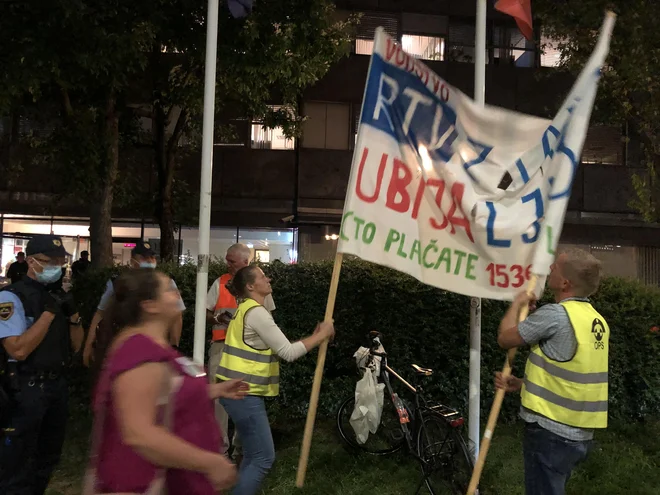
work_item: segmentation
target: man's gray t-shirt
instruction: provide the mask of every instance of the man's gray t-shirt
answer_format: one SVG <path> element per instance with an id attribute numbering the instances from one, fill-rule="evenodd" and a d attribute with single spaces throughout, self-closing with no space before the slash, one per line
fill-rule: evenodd
<path id="1" fill-rule="evenodd" d="M 521 337 L 527 345 L 533 346 L 538 343 L 544 354 L 551 359 L 563 362 L 571 360 L 575 355 L 577 348 L 577 339 L 566 310 L 561 304 L 548 304 L 539 308 L 524 321 L 518 324 L 518 329 Z M 586 429 L 574 427 L 557 422 L 521 406 L 520 417 L 528 423 L 537 423 L 542 427 L 558 435 L 570 440 L 579 441 L 591 440 L 593 436 L 593 429 Z M 568 298 L 563 301 L 570 300 L 588 302 L 588 299 L 580 298 Z"/>

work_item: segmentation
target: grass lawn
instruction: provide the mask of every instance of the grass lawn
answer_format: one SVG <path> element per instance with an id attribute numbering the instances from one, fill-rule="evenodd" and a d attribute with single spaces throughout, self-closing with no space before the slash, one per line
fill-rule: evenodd
<path id="1" fill-rule="evenodd" d="M 332 421 L 319 421 L 316 427 L 305 487 L 301 490 L 296 489 L 295 480 L 303 423 L 290 425 L 274 424 L 273 429 L 277 452 L 277 463 L 269 475 L 263 493 L 275 495 L 305 494 L 342 495 L 401 495 L 412 494 L 420 478 L 417 465 L 404 454 L 380 458 L 349 453 L 342 447 Z M 605 432 L 598 434 L 596 447 L 588 460 L 574 474 L 568 486 L 568 494 L 583 495 L 660 495 L 660 421 L 654 423 L 613 425 Z M 499 426 L 496 431 L 487 461 L 482 483 L 482 493 L 508 495 L 524 494 L 520 424 Z M 86 453 L 90 419 L 79 417 L 71 420 L 62 462 L 46 495 L 76 495 L 80 493 L 81 479 L 87 460 Z"/>

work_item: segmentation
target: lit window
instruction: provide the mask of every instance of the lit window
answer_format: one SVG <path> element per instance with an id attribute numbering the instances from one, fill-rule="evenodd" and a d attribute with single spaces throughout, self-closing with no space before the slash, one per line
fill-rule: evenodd
<path id="1" fill-rule="evenodd" d="M 283 129 L 279 127 L 272 129 L 264 128 L 261 123 L 253 123 L 251 135 L 252 149 L 294 150 L 294 140 L 284 136 Z"/>
<path id="2" fill-rule="evenodd" d="M 268 128 L 264 127 L 262 122 L 253 122 L 251 129 L 251 144 L 253 149 L 294 150 L 294 139 L 285 137 L 282 127 Z M 273 106 L 272 110 L 278 110 L 282 108 Z"/>
<path id="3" fill-rule="evenodd" d="M 374 40 L 358 39 L 356 41 L 356 54 L 361 55 L 371 55 L 373 51 L 374 45 Z"/>
<path id="4" fill-rule="evenodd" d="M 413 57 L 418 59 L 429 60 L 435 60 L 440 61 L 444 60 L 445 43 L 443 38 L 417 35 L 409 35 L 403 34 L 401 44 L 403 50 Z M 361 55 L 371 55 L 374 47 L 374 41 L 365 39 L 356 39 L 356 54 Z"/>
<path id="5" fill-rule="evenodd" d="M 561 52 L 559 48 L 560 41 L 556 40 L 542 34 L 541 39 L 541 47 L 542 51 L 541 58 L 541 67 L 558 67 L 561 62 Z"/>
<path id="6" fill-rule="evenodd" d="M 440 61 L 444 60 L 445 43 L 443 38 L 417 35 L 412 35 L 404 34 L 402 37 L 401 43 L 403 50 L 415 58 L 426 60 L 433 60 Z"/>

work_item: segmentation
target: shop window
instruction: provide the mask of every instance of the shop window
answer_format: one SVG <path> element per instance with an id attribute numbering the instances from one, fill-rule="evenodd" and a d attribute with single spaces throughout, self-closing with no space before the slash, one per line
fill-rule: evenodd
<path id="1" fill-rule="evenodd" d="M 268 250 L 255 250 L 255 261 L 258 261 L 264 263 L 269 263 L 270 261 L 270 251 Z"/>

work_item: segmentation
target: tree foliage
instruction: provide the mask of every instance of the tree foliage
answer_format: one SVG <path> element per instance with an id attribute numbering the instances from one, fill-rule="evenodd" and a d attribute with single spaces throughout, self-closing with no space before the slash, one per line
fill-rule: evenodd
<path id="1" fill-rule="evenodd" d="M 603 123 L 628 124 L 632 135 L 638 137 L 643 149 L 641 166 L 645 169 L 644 173 L 634 175 L 632 179 L 637 194 L 631 205 L 648 221 L 660 221 L 660 181 L 657 173 L 660 162 L 660 32 L 656 27 L 660 21 L 660 11 L 656 2 L 649 0 L 538 0 L 533 4 L 535 16 L 541 20 L 543 33 L 556 40 L 561 40 L 558 47 L 562 56 L 562 67 L 575 73 L 580 71 L 596 43 L 598 31 L 607 10 L 615 11 L 617 17 L 607 64 L 600 84 L 594 117 Z"/>
<path id="2" fill-rule="evenodd" d="M 25 142 L 39 152 L 8 158 L 22 172 L 36 159 L 65 180 L 65 185 L 52 188 L 66 190 L 66 199 L 80 201 L 90 206 L 93 260 L 102 264 L 111 263 L 110 211 L 118 193 L 126 203 L 152 210 L 161 227 L 161 253 L 166 260 L 174 255 L 174 231 L 177 220 L 188 219 L 194 186 L 177 178 L 177 168 L 200 148 L 206 35 L 206 3 L 189 0 L 96 0 L 36 0 L 32 2 L 11 2 L 0 17 L 0 31 L 7 60 L 0 82 L 0 115 L 21 115 L 29 107 L 46 108 L 51 102 L 49 118 L 53 132 L 46 138 Z M 333 3 L 328 0 L 287 0 L 279 2 L 258 1 L 250 17 L 234 20 L 223 1 L 220 7 L 216 109 L 221 123 L 218 135 L 231 130 L 230 121 L 237 118 L 259 119 L 268 127 L 282 126 L 289 137 L 299 133 L 302 117 L 296 113 L 298 100 L 304 89 L 322 78 L 334 62 L 348 52 L 353 18 L 343 22 L 336 18 Z M 141 184 L 127 167 L 133 157 L 130 149 L 140 145 L 148 147 L 157 179 L 152 198 L 133 194 Z M 147 117 L 151 129 L 140 131 L 135 119 Z M 270 103 L 283 105 L 273 111 Z"/>
<path id="3" fill-rule="evenodd" d="M 260 120 L 268 127 L 282 126 L 288 137 L 299 134 L 302 117 L 296 113 L 298 100 L 305 88 L 318 81 L 340 57 L 348 52 L 351 28 L 356 20 L 340 21 L 335 18 L 333 3 L 327 0 L 288 0 L 279 2 L 258 2 L 253 11 L 246 19 L 233 19 L 224 3 L 220 9 L 216 93 L 216 109 L 220 126 L 216 135 L 233 130 L 227 125 L 234 117 Z M 174 204 L 176 169 L 182 162 L 182 157 L 198 147 L 201 137 L 206 33 L 205 4 L 186 0 L 154 0 L 152 20 L 154 37 L 148 68 L 152 95 L 149 111 L 153 124 L 152 144 L 154 148 L 154 161 L 158 177 L 158 192 L 156 198 L 156 215 L 161 228 L 161 257 L 171 260 L 173 253 Z M 272 109 L 269 103 L 278 103 L 282 108 Z"/>
<path id="4" fill-rule="evenodd" d="M 51 133 L 34 144 L 38 153 L 28 155 L 32 161 L 21 164 L 29 180 L 52 181 L 53 187 L 66 195 L 89 206 L 93 264 L 112 264 L 111 212 L 119 170 L 119 155 L 122 143 L 120 130 L 123 126 L 125 92 L 145 65 L 152 34 L 147 20 L 149 13 L 143 4 L 124 0 L 92 2 L 81 0 L 36 0 L 31 2 L 13 2 L 3 5 L 3 13 L 0 17 L 0 39 L 5 61 L 0 86 L 0 113 L 6 115 L 22 115 L 30 106 L 49 113 Z M 42 176 L 34 173 L 38 161 L 43 161 Z"/>

